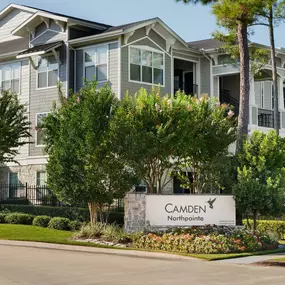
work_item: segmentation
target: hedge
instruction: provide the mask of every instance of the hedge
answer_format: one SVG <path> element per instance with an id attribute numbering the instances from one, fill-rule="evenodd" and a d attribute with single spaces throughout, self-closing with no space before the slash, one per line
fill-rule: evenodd
<path id="1" fill-rule="evenodd" d="M 258 220 L 257 223 L 257 230 L 263 233 L 272 233 L 277 234 L 280 239 L 284 239 L 285 233 L 285 221 L 267 220 Z M 251 230 L 253 227 L 253 220 L 249 220 L 249 223 L 251 227 Z M 243 224 L 247 227 L 248 226 L 247 221 L 248 220 L 243 220 Z"/>
<path id="2" fill-rule="evenodd" d="M 8 213 L 13 212 L 30 214 L 36 216 L 48 216 L 52 218 L 55 217 L 60 217 L 83 222 L 88 222 L 90 219 L 89 212 L 88 208 L 64 207 L 37 206 L 29 205 L 9 205 L 11 204 L 6 205 L 0 204 L 0 212 Z M 111 224 L 124 225 L 124 212 L 110 212 L 109 215 L 108 222 Z"/>
<path id="3" fill-rule="evenodd" d="M 5 223 L 10 224 L 19 224 L 28 225 L 32 225 L 34 218 L 34 216 L 29 214 L 19 213 L 9 213 L 11 214 L 7 214 L 4 219 Z"/>

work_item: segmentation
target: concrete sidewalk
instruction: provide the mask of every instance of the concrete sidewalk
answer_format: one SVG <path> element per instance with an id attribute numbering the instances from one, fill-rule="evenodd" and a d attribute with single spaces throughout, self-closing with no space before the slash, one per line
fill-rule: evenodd
<path id="1" fill-rule="evenodd" d="M 185 260 L 196 260 L 195 258 L 179 255 L 165 253 L 161 253 L 141 251 L 137 250 L 113 249 L 94 247 L 82 246 L 70 245 L 66 245 L 47 243 L 38 242 L 16 241 L 4 240 L 0 240 L 0 246 L 26 247 L 43 249 L 60 250 L 78 252 L 92 253 L 95 254 L 113 255 L 142 258 L 157 259 L 178 261 Z M 199 260 L 202 262 L 204 260 Z"/>
<path id="2" fill-rule="evenodd" d="M 279 258 L 285 257 L 285 253 L 282 253 L 278 254 L 272 254 L 266 255 L 252 256 L 237 258 L 221 260 L 215 261 L 215 263 L 221 263 L 234 264 L 247 265 L 255 263 L 269 260 Z"/>

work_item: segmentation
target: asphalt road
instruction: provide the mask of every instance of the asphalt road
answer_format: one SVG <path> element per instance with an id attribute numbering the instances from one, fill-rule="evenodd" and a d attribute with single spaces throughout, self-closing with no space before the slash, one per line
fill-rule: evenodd
<path id="1" fill-rule="evenodd" d="M 98 254 L 93 253 L 31 248 L 7 246 L 0 246 L 0 285 L 89 285 L 98 284 L 103 285 L 116 284 L 169 284 L 210 285 L 215 284 L 238 285 L 242 284 L 249 285 L 284 285 L 285 275 L 285 268 L 266 268 L 254 266 L 243 266 L 209 262 L 198 260 L 165 260 Z"/>

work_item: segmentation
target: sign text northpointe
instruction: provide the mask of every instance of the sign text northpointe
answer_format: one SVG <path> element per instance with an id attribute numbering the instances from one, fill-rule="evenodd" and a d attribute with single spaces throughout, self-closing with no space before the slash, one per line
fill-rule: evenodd
<path id="1" fill-rule="evenodd" d="M 180 226 L 203 225 L 211 224 L 222 225 L 235 225 L 235 202 L 232 196 L 183 195 L 176 196 L 174 195 L 159 196 L 151 195 L 146 195 L 146 221 L 152 226 Z"/>

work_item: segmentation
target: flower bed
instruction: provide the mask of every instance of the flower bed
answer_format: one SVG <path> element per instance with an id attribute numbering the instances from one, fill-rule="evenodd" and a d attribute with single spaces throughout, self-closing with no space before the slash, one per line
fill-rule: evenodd
<path id="1" fill-rule="evenodd" d="M 177 229 L 162 233 L 153 233 L 145 234 L 135 241 L 135 247 L 151 250 L 161 250 L 170 252 L 191 253 L 217 254 L 230 253 L 234 253 L 253 252 L 265 250 L 274 249 L 278 247 L 278 242 L 266 235 L 262 234 L 253 234 L 253 233 L 243 229 L 237 229 L 226 227 L 194 227 L 186 229 Z"/>

